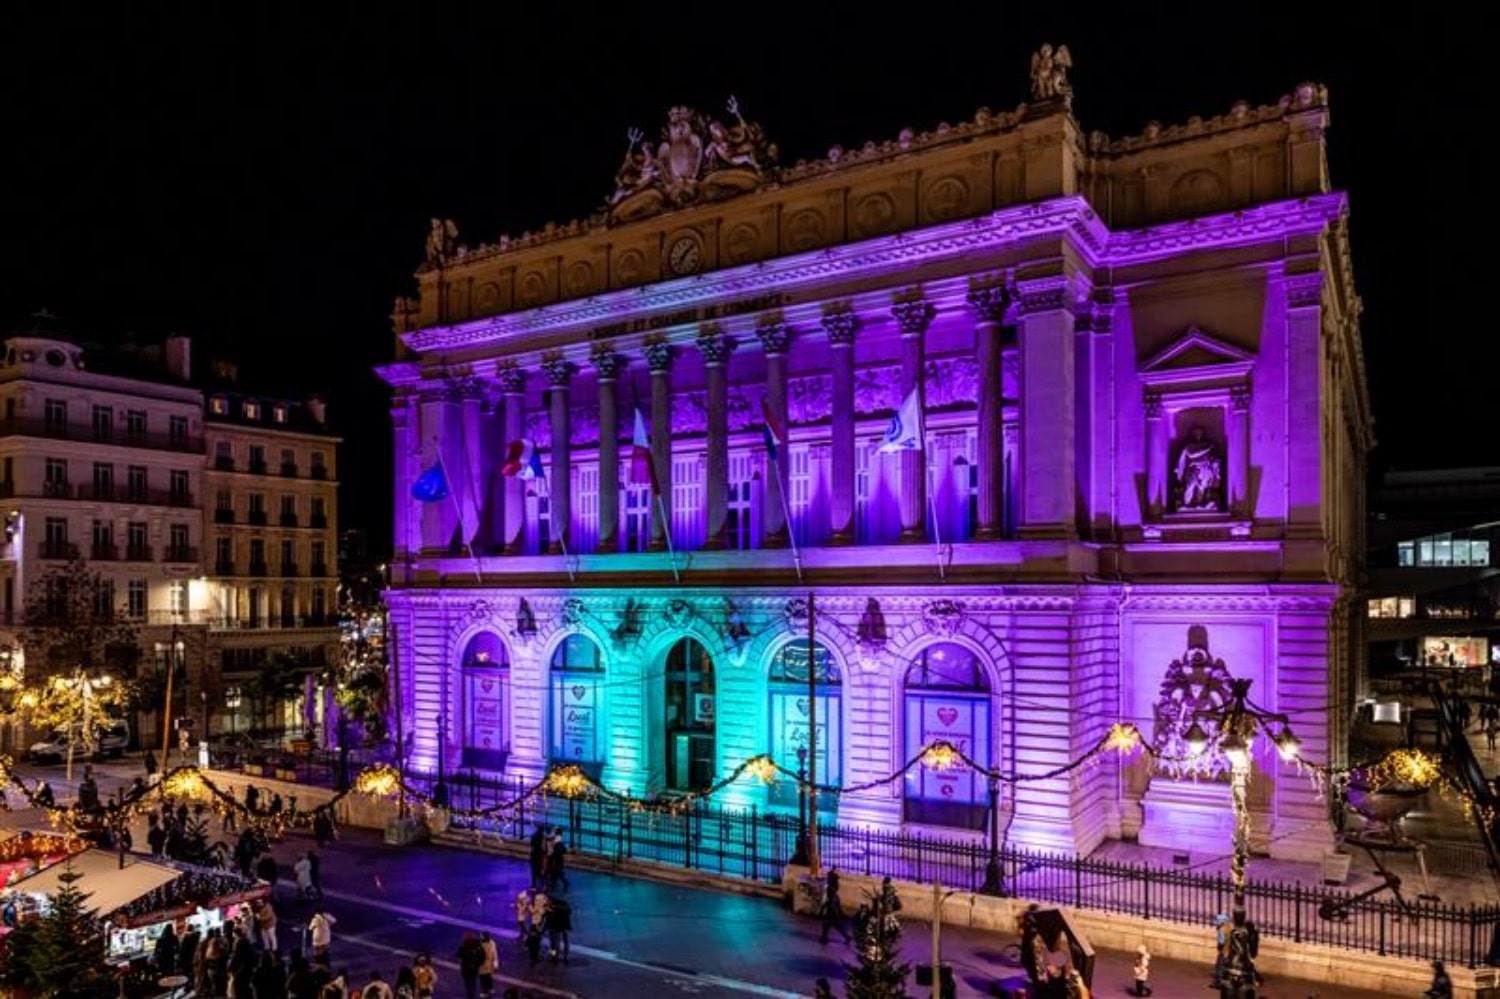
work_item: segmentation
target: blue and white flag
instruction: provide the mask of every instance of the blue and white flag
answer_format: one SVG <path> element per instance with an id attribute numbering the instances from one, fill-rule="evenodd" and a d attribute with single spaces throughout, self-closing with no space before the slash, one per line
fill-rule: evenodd
<path id="1" fill-rule="evenodd" d="M 441 462 L 435 462 L 414 481 L 411 487 L 412 499 L 425 503 L 437 502 L 449 496 L 449 486 Z"/>
<path id="2" fill-rule="evenodd" d="M 878 449 L 880 453 L 910 450 L 922 450 L 924 446 L 923 417 L 918 388 L 914 387 L 891 419 L 888 428 Z"/>

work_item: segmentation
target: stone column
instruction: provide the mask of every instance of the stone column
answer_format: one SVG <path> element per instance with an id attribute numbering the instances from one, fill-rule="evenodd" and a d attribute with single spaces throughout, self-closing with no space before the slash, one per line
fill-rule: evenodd
<path id="1" fill-rule="evenodd" d="M 705 480 L 706 500 L 704 506 L 706 513 L 704 549 L 724 548 L 727 516 L 728 460 L 728 423 L 727 362 L 734 345 L 717 329 L 710 327 L 703 330 L 697 339 L 697 345 L 703 357 L 706 369 L 706 395 L 705 402 L 707 425 Z"/>
<path id="2" fill-rule="evenodd" d="M 571 461 L 570 379 L 577 370 L 577 365 L 557 355 L 544 359 L 542 367 L 550 387 L 550 425 L 552 462 L 545 489 L 549 499 L 549 554 L 560 554 L 570 547 L 566 544 L 571 535 Z"/>
<path id="3" fill-rule="evenodd" d="M 790 330 L 784 323 L 774 322 L 760 326 L 756 332 L 765 356 L 765 407 L 782 428 L 787 428 L 787 392 L 785 358 L 790 339 Z M 763 546 L 767 548 L 784 547 L 788 544 L 790 525 L 786 522 L 788 477 L 788 444 L 783 442 L 775 463 L 768 462 L 765 491 L 762 509 Z"/>
<path id="4" fill-rule="evenodd" d="M 830 480 L 832 545 L 853 544 L 857 533 L 855 521 L 855 417 L 854 390 L 855 374 L 853 344 L 858 322 L 852 311 L 845 310 L 827 313 L 821 321 L 831 349 L 831 379 Z"/>
<path id="5" fill-rule="evenodd" d="M 592 361 L 598 373 L 599 411 L 599 541 L 597 550 L 601 553 L 613 553 L 619 550 L 619 503 L 620 477 L 617 378 L 628 362 L 627 358 L 606 347 L 593 353 Z"/>
<path id="6" fill-rule="evenodd" d="M 1020 421 L 1021 499 L 1018 535 L 1024 538 L 1076 538 L 1075 399 L 1075 326 L 1068 278 L 1060 274 L 1019 282 L 1020 302 L 1021 416 Z"/>
<path id="7" fill-rule="evenodd" d="M 1235 517 L 1246 517 L 1250 515 L 1248 496 L 1248 474 L 1250 462 L 1250 414 L 1251 388 L 1247 385 L 1232 388 L 1226 431 L 1226 469 L 1228 493 L 1228 508 Z"/>
<path id="8" fill-rule="evenodd" d="M 664 342 L 659 341 L 646 344 L 644 349 L 651 379 L 651 421 L 650 434 L 652 461 L 660 489 L 660 504 L 652 497 L 651 534 L 650 549 L 659 551 L 667 549 L 667 531 L 671 522 L 672 499 L 671 399 L 670 370 L 673 356 L 671 346 Z"/>
<path id="9" fill-rule="evenodd" d="M 915 390 L 925 419 L 925 333 L 936 312 L 931 304 L 922 300 L 896 302 L 892 310 L 901 333 L 901 392 L 898 406 Z M 924 440 L 920 449 L 903 451 L 899 454 L 900 466 L 900 483 L 899 506 L 901 526 L 901 542 L 918 543 L 926 540 L 925 520 L 927 509 L 927 454 Z"/>
<path id="10" fill-rule="evenodd" d="M 1002 359 L 1003 355 L 1002 323 L 1012 295 L 1005 286 L 974 287 L 968 294 L 968 302 L 976 315 L 976 357 L 979 373 L 977 424 L 978 506 L 975 536 L 981 540 L 999 539 L 1003 533 L 1004 456 Z"/>
<path id="11" fill-rule="evenodd" d="M 1148 520 L 1159 522 L 1168 508 L 1169 431 L 1162 398 L 1159 392 L 1149 391 L 1144 394 L 1144 412 L 1146 424 L 1147 473 L 1146 478 L 1147 491 L 1145 515 Z"/>
<path id="12" fill-rule="evenodd" d="M 411 396 L 403 390 L 398 389 L 390 410 L 392 425 L 392 439 L 394 463 L 394 484 L 395 494 L 393 527 L 395 542 L 393 548 L 398 561 L 404 553 L 415 552 L 420 548 L 420 536 L 413 528 L 413 514 L 414 502 L 411 496 L 411 487 L 415 476 L 413 454 L 415 443 L 410 436 L 411 412 Z"/>
<path id="13" fill-rule="evenodd" d="M 504 434 L 506 447 L 524 438 L 525 372 L 518 365 L 510 364 L 499 368 L 497 373 L 504 396 Z M 523 553 L 525 528 L 525 506 L 524 481 L 514 476 L 505 477 L 503 504 L 504 516 L 504 531 L 502 540 L 505 554 L 516 555 Z"/>

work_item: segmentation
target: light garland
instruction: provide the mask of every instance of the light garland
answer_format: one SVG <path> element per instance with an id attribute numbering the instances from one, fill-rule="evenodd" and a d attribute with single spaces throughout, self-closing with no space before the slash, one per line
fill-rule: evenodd
<path id="1" fill-rule="evenodd" d="M 161 794 L 167 798 L 206 803 L 212 799 L 212 794 L 202 773 L 195 767 L 188 766 L 172 771 L 161 781 Z"/>
<path id="2" fill-rule="evenodd" d="M 574 799 L 591 796 L 597 786 L 579 766 L 570 764 L 554 768 L 547 775 L 542 784 L 543 790 L 549 793 L 556 793 L 567 799 Z"/>
<path id="3" fill-rule="evenodd" d="M 1138 727 L 1132 723 L 1115 723 L 1110 728 L 1103 741 L 1103 748 L 1124 755 L 1132 755 L 1143 747 L 1143 737 Z"/>
<path id="4" fill-rule="evenodd" d="M 402 783 L 400 773 L 394 767 L 384 764 L 379 764 L 366 769 L 359 774 L 353 784 L 354 792 L 364 795 L 375 797 L 388 797 L 400 790 Z"/>
<path id="5" fill-rule="evenodd" d="M 1420 789 L 1427 789 L 1444 779 L 1439 759 L 1417 749 L 1397 749 L 1388 754 L 1378 763 L 1366 771 L 1371 780 L 1373 788 L 1378 789 L 1389 784 L 1403 784 Z"/>
<path id="6" fill-rule="evenodd" d="M 922 764 L 930 769 L 941 771 L 950 770 L 960 766 L 964 758 L 963 754 L 951 744 L 946 742 L 937 742 L 927 746 L 921 757 Z"/>
<path id="7" fill-rule="evenodd" d="M 778 770 L 774 762 L 769 755 L 764 754 L 747 761 L 746 768 L 749 773 L 766 785 L 773 783 L 778 774 Z"/>

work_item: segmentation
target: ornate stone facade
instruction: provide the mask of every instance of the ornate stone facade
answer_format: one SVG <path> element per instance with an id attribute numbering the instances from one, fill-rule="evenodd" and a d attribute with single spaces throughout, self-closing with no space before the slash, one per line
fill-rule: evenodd
<path id="1" fill-rule="evenodd" d="M 1327 188 L 1320 147 L 1328 112 L 1317 88 L 1279 105 L 1124 141 L 1086 135 L 1071 116 L 1067 50 L 1059 47 L 1033 66 L 1030 106 L 777 169 L 757 128 L 676 108 L 659 144 L 635 134 L 605 220 L 559 227 L 422 268 L 420 305 L 402 312 L 401 361 L 382 370 L 398 392 L 398 455 L 436 434 L 455 442 L 461 404 L 422 391 L 462 375 L 501 404 L 465 442 L 479 483 L 508 438 L 533 439 L 571 487 L 560 504 L 555 482 L 476 490 L 474 518 L 408 498 L 419 459 L 398 461 L 393 618 L 407 714 L 455 719 L 446 729 L 416 725 L 418 762 L 466 758 L 477 726 L 502 725 L 510 773 L 535 776 L 563 758 L 595 765 L 608 785 L 641 793 L 702 787 L 763 751 L 785 760 L 807 742 L 808 610 L 827 678 L 818 688 L 819 775 L 850 785 L 886 777 L 932 738 L 952 739 L 1006 773 L 1039 773 L 1069 763 L 1118 717 L 1150 728 L 1156 692 L 1200 629 L 1229 673 L 1254 682 L 1257 702 L 1292 716 L 1309 757 L 1340 759 L 1338 637 L 1357 565 L 1329 553 L 1363 551 L 1362 526 L 1338 513 L 1361 484 L 1370 432 L 1341 194 Z M 1012 844 L 1085 852 L 1112 836 L 1170 844 L 1214 803 L 1143 762 L 1109 760 L 1055 781 L 1023 783 L 1003 799 Z M 987 818 L 982 779 L 920 773 L 839 799 L 837 821 L 980 831 Z M 1256 747 L 1255 833 L 1279 856 L 1320 857 L 1331 830 L 1310 785 Z M 476 640 L 505 651 L 509 700 L 497 707 L 472 694 L 465 650 Z M 728 803 L 784 809 L 787 804 L 749 781 L 721 792 Z M 439 325 L 435 301 L 455 289 L 471 298 Z M 1223 167 L 1226 149 L 1256 149 L 1253 171 Z M 600 443 L 598 412 L 617 413 L 618 438 Z M 643 363 L 588 365 L 598 352 Z M 569 427 L 569 447 L 553 448 L 552 426 Z M 547 554 L 561 525 L 569 556 Z M 1326 339 L 1342 362 L 1323 371 Z"/>

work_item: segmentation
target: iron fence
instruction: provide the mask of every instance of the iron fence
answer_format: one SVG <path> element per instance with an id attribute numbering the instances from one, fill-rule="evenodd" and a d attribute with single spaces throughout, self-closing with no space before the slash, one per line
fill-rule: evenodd
<path id="1" fill-rule="evenodd" d="M 778 883 L 797 846 L 798 817 L 773 810 L 716 808 L 698 802 L 678 813 L 639 812 L 608 798 L 583 799 L 537 798 L 494 819 L 455 819 L 454 825 L 483 835 L 523 841 L 539 823 L 565 827 L 570 850 L 620 863 L 646 861 L 764 883 Z M 1422 899 L 1406 902 L 1305 883 L 1250 881 L 1246 888 L 1247 914 L 1265 936 L 1422 961 L 1440 960 L 1470 967 L 1500 963 L 1500 905 L 1456 905 Z M 1234 892 L 1228 875 L 1110 860 L 1032 852 L 1005 845 L 998 854 L 1005 894 L 1031 901 L 1209 926 L 1215 913 L 1229 913 Z M 822 863 L 849 873 L 919 882 L 941 881 L 947 888 L 978 893 L 984 884 L 989 855 L 985 842 L 820 822 L 818 832 Z M 522 780 L 458 771 L 446 778 L 449 803 L 454 809 L 481 810 L 518 799 L 528 785 Z M 407 771 L 414 787 L 431 794 L 436 775 Z"/>

